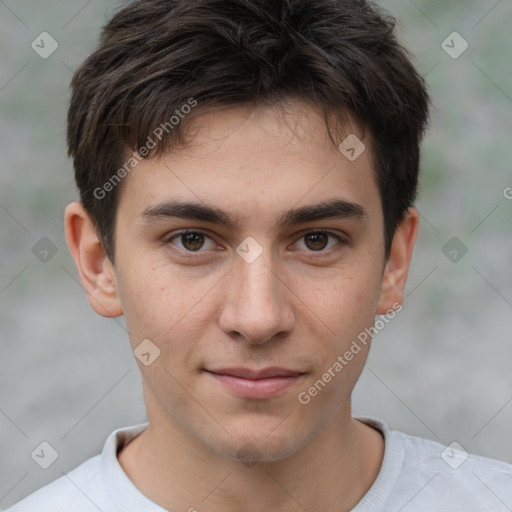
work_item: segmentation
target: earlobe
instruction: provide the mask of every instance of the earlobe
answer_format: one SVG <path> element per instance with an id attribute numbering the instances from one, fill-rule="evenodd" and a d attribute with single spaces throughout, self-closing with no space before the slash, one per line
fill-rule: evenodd
<path id="1" fill-rule="evenodd" d="M 73 202 L 67 206 L 65 213 L 65 230 L 68 246 L 76 264 L 82 284 L 86 292 L 90 305 L 99 315 L 110 318 L 121 316 L 123 313 L 119 297 L 116 278 L 113 266 L 108 258 L 98 237 L 92 220 L 80 202 Z"/>
<path id="2" fill-rule="evenodd" d="M 414 207 L 410 207 L 405 214 L 403 220 L 396 230 L 393 240 L 389 257 L 386 263 L 385 269 L 381 285 L 381 294 L 378 305 L 377 314 L 382 315 L 387 313 L 392 309 L 396 309 L 397 304 L 402 304 L 403 300 L 403 294 L 408 274 L 411 259 L 417 235 L 419 223 L 419 213 Z"/>

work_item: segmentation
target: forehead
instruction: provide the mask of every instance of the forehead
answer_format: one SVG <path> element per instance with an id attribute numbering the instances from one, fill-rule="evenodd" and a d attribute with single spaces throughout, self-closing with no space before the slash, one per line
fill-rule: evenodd
<path id="1" fill-rule="evenodd" d="M 282 212 L 284 206 L 294 206 L 340 198 L 348 202 L 363 204 L 368 213 L 376 216 L 380 210 L 380 201 L 371 154 L 371 140 L 350 117 L 344 127 L 331 133 L 340 140 L 331 141 L 322 115 L 306 104 L 291 103 L 277 107 L 261 106 L 252 110 L 246 107 L 236 107 L 203 114 L 189 120 L 186 126 L 188 140 L 185 146 L 165 155 L 141 161 L 125 180 L 118 208 L 139 216 L 151 206 L 170 199 L 214 205 L 233 211 L 241 221 L 254 217 L 261 221 L 273 213 Z"/>

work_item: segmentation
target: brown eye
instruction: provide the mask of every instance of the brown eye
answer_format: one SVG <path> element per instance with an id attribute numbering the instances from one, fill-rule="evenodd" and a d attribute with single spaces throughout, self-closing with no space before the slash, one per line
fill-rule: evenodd
<path id="1" fill-rule="evenodd" d="M 301 237 L 297 243 L 300 249 L 309 252 L 323 252 L 327 253 L 337 245 L 342 246 L 346 244 L 346 240 L 341 236 L 335 233 L 327 231 L 315 231 L 313 232 L 307 233 Z M 329 241 L 334 239 L 334 243 Z M 299 246 L 303 245 L 303 247 Z"/>
<path id="2" fill-rule="evenodd" d="M 186 233 L 181 235 L 181 241 L 183 246 L 188 250 L 192 251 L 196 251 L 200 249 L 204 243 L 205 238 L 203 234 L 199 233 Z"/>
<path id="3" fill-rule="evenodd" d="M 208 235 L 196 230 L 192 230 L 188 231 L 183 231 L 176 233 L 165 240 L 165 243 L 173 246 L 183 253 L 194 253 L 192 252 L 202 253 L 209 249 L 214 249 L 216 246 L 215 242 Z"/>
<path id="4" fill-rule="evenodd" d="M 326 233 L 319 232 L 317 233 L 313 233 L 305 235 L 306 245 L 309 249 L 317 251 L 318 250 L 323 250 L 327 246 L 329 237 Z"/>

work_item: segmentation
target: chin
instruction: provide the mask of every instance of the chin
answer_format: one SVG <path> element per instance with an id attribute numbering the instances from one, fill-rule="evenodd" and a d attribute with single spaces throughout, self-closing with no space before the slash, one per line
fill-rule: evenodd
<path id="1" fill-rule="evenodd" d="M 210 448 L 217 453 L 222 456 L 233 460 L 237 460 L 249 467 L 257 463 L 269 463 L 282 461 L 290 457 L 302 449 L 307 444 L 308 439 L 298 434 L 298 429 L 288 429 L 280 428 L 278 432 L 275 430 L 264 428 L 258 428 L 253 421 L 251 429 L 247 428 L 231 435 L 227 435 L 221 440 L 217 440 L 210 444 Z"/>

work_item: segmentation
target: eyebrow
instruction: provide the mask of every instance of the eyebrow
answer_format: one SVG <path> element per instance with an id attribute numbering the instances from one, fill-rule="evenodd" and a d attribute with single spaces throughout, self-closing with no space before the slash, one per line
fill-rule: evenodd
<path id="1" fill-rule="evenodd" d="M 154 222 L 163 219 L 176 217 L 182 219 L 203 221 L 223 225 L 233 230 L 240 226 L 240 217 L 230 212 L 204 204 L 175 200 L 165 201 L 149 207 L 144 210 L 141 215 L 146 222 Z M 368 215 L 364 207 L 359 204 L 341 199 L 335 199 L 291 209 L 281 213 L 276 223 L 277 227 L 283 227 L 326 219 L 345 219 L 362 221 L 367 220 Z"/>

